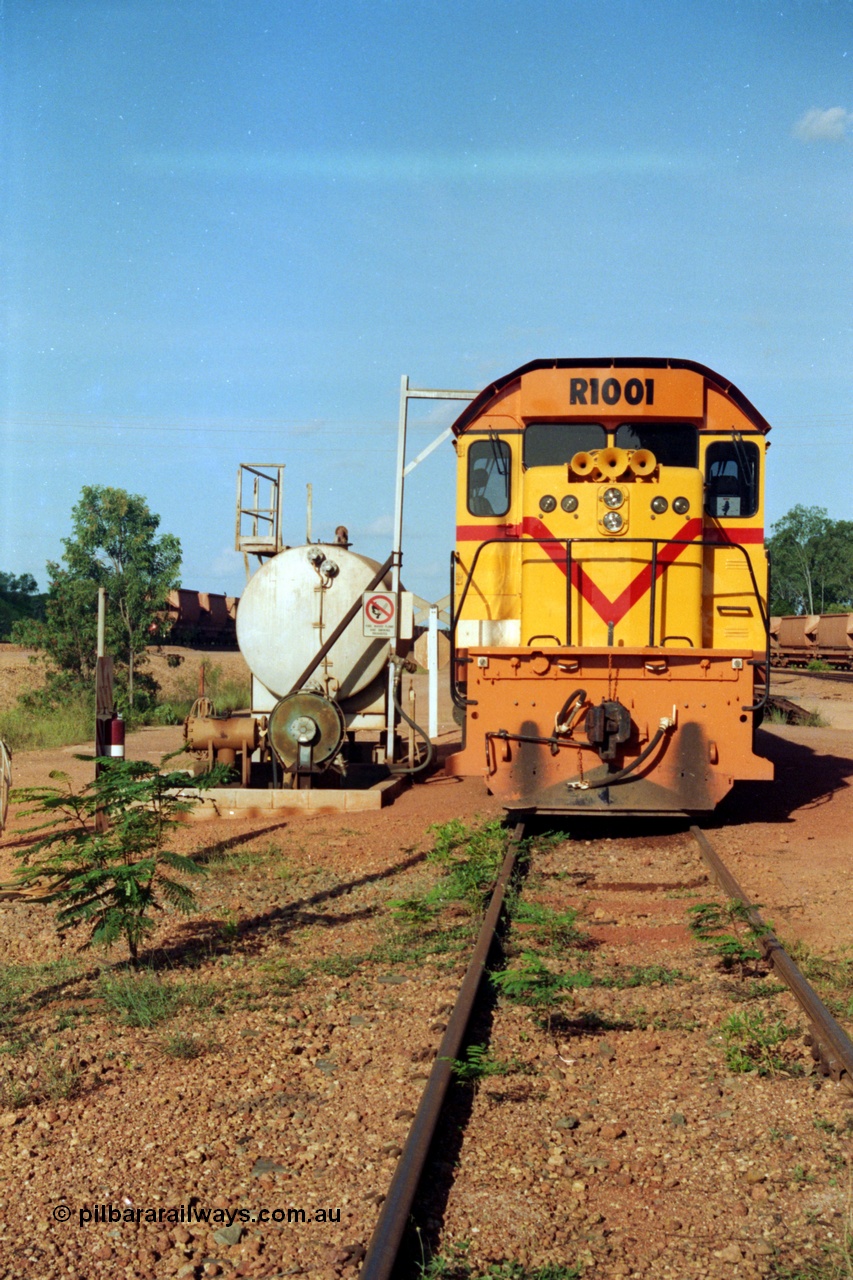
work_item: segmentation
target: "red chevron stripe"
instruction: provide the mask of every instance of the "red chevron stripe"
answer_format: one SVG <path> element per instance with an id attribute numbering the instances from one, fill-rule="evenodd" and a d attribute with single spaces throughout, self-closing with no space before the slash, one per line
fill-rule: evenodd
<path id="1" fill-rule="evenodd" d="M 650 589 L 652 580 L 651 562 L 645 564 L 617 598 L 611 601 L 577 560 L 572 560 L 572 585 L 606 624 L 616 624 L 637 604 Z M 457 527 L 457 541 L 482 540 L 499 537 L 514 540 L 524 536 L 537 543 L 564 575 L 567 571 L 565 543 L 549 541 L 553 536 L 545 523 L 536 517 L 524 517 L 521 525 L 469 525 Z M 749 527 L 725 528 L 715 525 L 711 528 L 721 543 L 728 545 L 763 542 L 763 529 Z M 657 555 L 655 580 L 661 577 L 667 566 L 679 558 L 687 546 L 664 542 Z M 700 516 L 687 521 L 675 536 L 678 543 L 688 543 L 701 536 L 704 522 Z"/>

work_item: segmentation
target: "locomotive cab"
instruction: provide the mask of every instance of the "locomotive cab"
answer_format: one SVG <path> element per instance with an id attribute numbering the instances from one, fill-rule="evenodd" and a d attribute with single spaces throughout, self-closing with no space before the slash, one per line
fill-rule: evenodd
<path id="1" fill-rule="evenodd" d="M 710 371 L 686 361 L 551 362 L 527 365 L 483 392 L 455 423 L 459 468 L 457 542 L 453 568 L 454 698 L 466 724 L 466 745 L 447 765 L 452 773 L 484 772 L 488 785 L 511 809 L 682 812 L 713 808 L 737 778 L 772 777 L 770 764 L 753 753 L 752 734 L 763 696 L 757 689 L 756 669 L 764 670 L 768 641 L 761 491 L 766 424 L 744 397 Z"/>

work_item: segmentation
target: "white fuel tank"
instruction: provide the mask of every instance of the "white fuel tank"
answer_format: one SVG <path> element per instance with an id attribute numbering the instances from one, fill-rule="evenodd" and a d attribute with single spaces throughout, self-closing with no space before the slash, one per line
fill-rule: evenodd
<path id="1" fill-rule="evenodd" d="M 261 567 L 249 581 L 240 599 L 236 622 L 238 645 L 253 675 L 277 698 L 284 697 L 355 601 L 368 587 L 381 565 L 341 546 L 313 544 L 284 550 Z M 387 664 L 389 640 L 364 637 L 361 617 L 358 613 L 306 684 L 341 703 L 362 693 L 381 678 Z M 390 588 L 390 571 L 377 590 Z"/>

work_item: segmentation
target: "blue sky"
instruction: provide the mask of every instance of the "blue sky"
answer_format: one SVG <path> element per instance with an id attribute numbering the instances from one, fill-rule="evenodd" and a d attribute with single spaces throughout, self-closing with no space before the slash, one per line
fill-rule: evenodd
<path id="1" fill-rule="evenodd" d="M 534 357 L 639 355 L 693 358 L 732 379 L 774 425 L 767 498 L 770 522 L 800 501 L 851 519 L 851 274 L 853 123 L 853 2 L 846 0 L 676 2 L 457 0 L 453 3 L 305 0 L 0 0 L 2 147 L 2 499 L 0 568 L 46 580 L 45 561 L 59 556 L 83 484 L 115 485 L 142 494 L 184 546 L 184 585 L 238 594 L 246 578 L 234 545 L 234 476 L 239 462 L 285 462 L 286 540 L 305 539 L 305 484 L 314 484 L 314 537 L 347 523 L 357 549 L 381 559 L 389 551 L 400 374 L 417 386 L 474 389 Z M 414 473 L 407 487 L 404 581 L 431 600 L 445 594 L 453 524 L 453 453 L 447 445 Z M 434 405 L 414 409 L 411 454 L 423 447 L 455 412 Z"/>

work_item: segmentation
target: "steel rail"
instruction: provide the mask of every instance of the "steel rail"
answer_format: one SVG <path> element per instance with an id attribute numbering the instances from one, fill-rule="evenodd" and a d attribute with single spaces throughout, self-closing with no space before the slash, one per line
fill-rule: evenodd
<path id="1" fill-rule="evenodd" d="M 507 852 L 451 1015 L 374 1230 L 359 1275 L 361 1280 L 388 1280 L 393 1270 L 420 1179 L 436 1129 L 452 1073 L 452 1059 L 456 1058 L 470 1018 L 504 902 L 506 891 L 514 871 L 525 824 L 521 822 L 514 826 Z"/>
<path id="2" fill-rule="evenodd" d="M 844 669 L 834 669 L 830 671 L 814 672 L 810 671 L 805 667 L 798 667 L 790 665 L 781 665 L 777 660 L 775 663 L 771 655 L 771 664 L 774 674 L 786 674 L 796 678 L 807 678 L 811 680 L 847 683 L 853 682 L 853 671 Z M 801 661 L 812 661 L 811 657 L 805 658 Z M 849 660 L 853 662 L 853 657 Z M 779 681 L 775 683 L 785 683 Z"/>
<path id="3" fill-rule="evenodd" d="M 812 1028 L 812 1043 L 825 1067 L 834 1080 L 853 1091 L 853 1043 L 820 999 L 803 974 L 765 923 L 756 908 L 751 904 L 734 876 L 725 866 L 701 829 L 692 825 L 690 830 L 698 844 L 703 858 L 722 892 L 730 899 L 738 901 L 746 908 L 746 917 L 758 934 L 757 941 L 777 974 L 791 990 Z"/>

